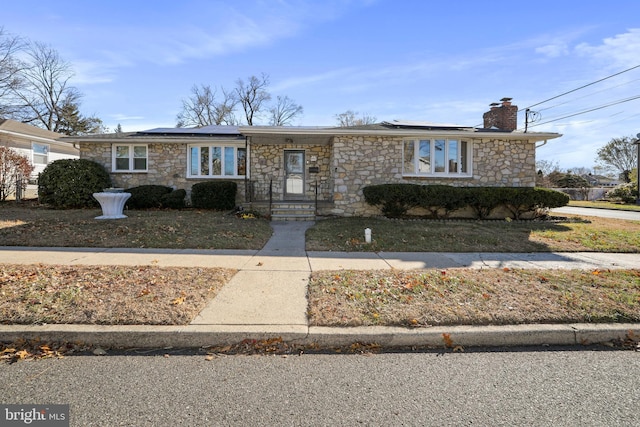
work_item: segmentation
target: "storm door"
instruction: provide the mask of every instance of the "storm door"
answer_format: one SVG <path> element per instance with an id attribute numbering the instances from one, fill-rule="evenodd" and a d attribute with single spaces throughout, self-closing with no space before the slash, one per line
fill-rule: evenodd
<path id="1" fill-rule="evenodd" d="M 301 199 L 304 197 L 305 177 L 305 152 L 301 150 L 284 150 L 285 188 L 285 193 L 284 195 L 286 199 Z"/>

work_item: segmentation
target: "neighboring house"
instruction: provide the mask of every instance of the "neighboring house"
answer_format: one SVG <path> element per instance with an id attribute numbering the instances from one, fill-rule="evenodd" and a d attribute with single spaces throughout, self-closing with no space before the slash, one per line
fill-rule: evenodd
<path id="1" fill-rule="evenodd" d="M 9 119 L 4 120 L 0 118 L 0 146 L 9 147 L 26 156 L 35 167 L 31 177 L 26 196 L 34 198 L 37 194 L 37 178 L 39 173 L 43 171 L 47 164 L 60 159 L 75 158 L 79 158 L 79 150 L 73 143 L 59 140 L 64 135 Z"/>
<path id="2" fill-rule="evenodd" d="M 315 213 L 349 216 L 378 214 L 377 209 L 365 203 L 362 190 L 365 186 L 384 183 L 445 184 L 455 186 L 504 186 L 531 187 L 535 185 L 535 143 L 559 137 L 558 133 L 525 133 L 516 131 L 517 107 L 504 98 L 502 105 L 493 105 L 490 111 L 484 114 L 484 128 L 477 128 L 446 124 L 398 121 L 351 127 L 314 127 L 210 126 L 198 128 L 160 128 L 141 132 L 72 137 L 64 139 L 79 144 L 81 157 L 99 162 L 109 171 L 115 186 L 127 188 L 148 184 L 157 184 L 190 190 L 194 183 L 217 179 L 234 180 L 238 185 L 238 204 L 254 208 L 270 209 L 276 218 L 276 209 L 283 209 L 281 216 L 292 215 L 293 209 Z"/>

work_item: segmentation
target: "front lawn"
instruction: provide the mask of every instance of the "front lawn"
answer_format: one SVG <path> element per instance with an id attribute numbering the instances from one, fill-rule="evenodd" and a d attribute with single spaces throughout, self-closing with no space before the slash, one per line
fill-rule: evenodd
<path id="1" fill-rule="evenodd" d="M 79 209 L 59 210 L 49 209 L 34 202 L 17 203 L 13 202 L 0 203 L 0 245 L 5 246 L 77 247 L 130 248 L 217 249 L 261 249 L 271 236 L 272 230 L 268 221 L 263 219 L 242 219 L 224 212 L 194 209 L 176 210 L 124 210 L 128 218 L 115 220 L 97 220 L 93 218 L 102 214 L 100 209 Z"/>
<path id="2" fill-rule="evenodd" d="M 382 218 L 337 218 L 318 221 L 314 227 L 307 231 L 307 250 L 322 251 L 450 252 L 512 252 L 587 251 L 640 253 L 640 221 L 621 220 L 589 217 L 587 221 L 569 214 L 565 220 L 555 222 L 547 221 L 485 221 L 465 220 L 457 221 L 421 220 L 393 220 Z M 366 243 L 364 232 L 366 228 L 372 229 L 372 243 Z"/>

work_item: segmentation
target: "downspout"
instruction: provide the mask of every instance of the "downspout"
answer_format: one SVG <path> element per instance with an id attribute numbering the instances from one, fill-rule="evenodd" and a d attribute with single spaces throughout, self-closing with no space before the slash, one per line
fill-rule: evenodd
<path id="1" fill-rule="evenodd" d="M 540 145 L 539 146 L 535 146 L 536 149 L 541 147 L 547 144 L 548 140 L 544 140 L 544 142 Z"/>

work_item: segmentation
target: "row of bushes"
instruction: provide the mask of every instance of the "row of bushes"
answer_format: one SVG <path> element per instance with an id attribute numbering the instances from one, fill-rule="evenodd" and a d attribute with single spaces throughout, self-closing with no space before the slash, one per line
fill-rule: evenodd
<path id="1" fill-rule="evenodd" d="M 386 217 L 397 218 L 405 216 L 410 209 L 417 208 L 424 208 L 432 218 L 448 218 L 453 211 L 469 208 L 474 212 L 476 218 L 488 218 L 495 209 L 502 207 L 508 210 L 514 219 L 520 219 L 523 214 L 532 212 L 536 213 L 543 209 L 565 206 L 569 202 L 569 198 L 566 194 L 553 190 L 542 188 L 520 187 L 457 187 L 442 185 L 383 184 L 365 187 L 363 191 L 366 202 L 371 205 L 380 207 L 382 212 Z"/>
<path id="2" fill-rule="evenodd" d="M 111 179 L 104 167 L 95 162 L 84 159 L 64 159 L 51 162 L 39 176 L 38 185 L 38 195 L 40 202 L 58 208 L 73 208 L 94 207 L 99 205 L 92 195 L 112 186 Z M 143 185 L 124 190 L 132 195 L 127 201 L 126 206 L 131 209 L 142 209 L 159 208 L 180 209 L 185 207 L 186 190 L 182 189 L 175 190 L 171 187 L 158 185 Z M 213 181 L 197 183 L 192 186 L 191 202 L 193 207 L 202 209 L 229 210 L 234 208 L 237 190 L 237 183 L 229 181 Z"/>

